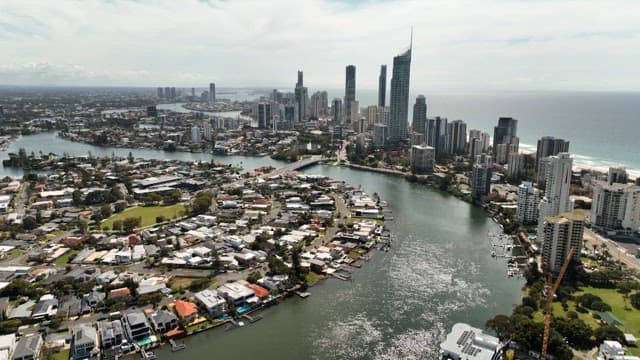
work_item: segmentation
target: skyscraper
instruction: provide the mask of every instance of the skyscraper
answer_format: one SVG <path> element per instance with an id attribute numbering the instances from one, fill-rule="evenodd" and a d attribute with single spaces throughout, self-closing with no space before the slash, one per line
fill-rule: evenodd
<path id="1" fill-rule="evenodd" d="M 390 112 L 389 131 L 389 138 L 390 142 L 397 142 L 407 140 L 408 115 L 410 76 L 410 70 L 412 50 L 412 43 L 407 51 L 394 57 L 391 84 Z"/>
<path id="2" fill-rule="evenodd" d="M 351 113 L 352 106 L 351 104 L 356 98 L 356 67 L 353 65 L 347 65 L 346 68 L 344 105 L 345 109 L 345 118 L 347 122 L 351 121 L 353 117 Z"/>
<path id="3" fill-rule="evenodd" d="M 544 163 L 542 160 L 550 156 L 554 156 L 562 152 L 569 152 L 569 142 L 559 138 L 555 138 L 551 136 L 545 136 L 538 140 L 537 144 L 537 148 L 535 164 L 536 173 L 538 174 L 538 183 L 543 185 L 545 172 L 544 169 Z"/>
<path id="4" fill-rule="evenodd" d="M 445 153 L 446 142 L 447 136 L 446 132 L 447 128 L 447 119 L 438 116 L 433 119 L 428 119 L 426 129 L 427 127 L 427 131 L 426 138 L 427 144 L 434 147 L 436 151 L 436 158 L 444 153 Z"/>
<path id="5" fill-rule="evenodd" d="M 581 254 L 582 245 L 584 230 L 585 216 L 577 212 L 569 212 L 554 216 L 548 218 L 543 227 L 542 267 L 545 272 L 550 272 L 556 274 L 559 272 L 568 254 L 570 248 L 575 248 L 572 257 L 574 261 L 579 261 Z"/>
<path id="6" fill-rule="evenodd" d="M 201 141 L 200 136 L 200 130 L 198 126 L 197 125 L 193 125 L 191 129 L 191 139 L 192 143 L 196 144 L 200 142 Z"/>
<path id="7" fill-rule="evenodd" d="M 456 120 L 447 124 L 446 129 L 446 141 L 445 150 L 447 154 L 462 155 L 464 152 L 466 141 L 467 134 L 466 129 L 466 123 L 461 120 Z"/>
<path id="8" fill-rule="evenodd" d="M 163 98 L 164 96 L 163 88 L 162 87 L 158 87 L 157 90 L 157 97 L 159 98 Z"/>
<path id="9" fill-rule="evenodd" d="M 476 202 L 481 202 L 483 197 L 489 194 L 490 190 L 492 173 L 492 165 L 491 156 L 484 154 L 476 156 L 472 171 L 472 180 L 471 178 L 472 186 L 471 193 L 472 199 Z"/>
<path id="10" fill-rule="evenodd" d="M 410 164 L 412 173 L 419 174 L 432 173 L 435 163 L 435 149 L 427 145 L 412 145 L 410 152 Z"/>
<path id="11" fill-rule="evenodd" d="M 562 213 L 573 211 L 573 204 L 570 198 L 570 188 L 572 172 L 572 159 L 569 153 L 559 153 L 558 155 L 549 157 L 546 169 L 546 180 L 545 195 L 540 204 L 539 210 L 538 233 L 539 239 L 543 238 L 544 222 L 547 217 L 555 216 Z"/>
<path id="12" fill-rule="evenodd" d="M 423 94 L 418 96 L 414 105 L 413 110 L 412 131 L 426 135 L 427 110 L 426 99 Z"/>
<path id="13" fill-rule="evenodd" d="M 506 117 L 500 117 L 498 121 L 498 126 L 494 127 L 493 148 L 494 156 L 497 156 L 498 144 L 503 144 L 507 141 L 509 141 L 505 143 L 510 144 L 512 139 L 510 138 L 517 137 L 517 120 L 512 118 Z"/>
<path id="14" fill-rule="evenodd" d="M 272 127 L 272 114 L 271 103 L 267 102 L 260 102 L 255 105 L 254 110 L 255 118 L 257 122 L 260 129 L 268 129 Z"/>
<path id="15" fill-rule="evenodd" d="M 164 98 L 169 99 L 171 98 L 171 88 L 169 87 L 165 87 L 164 90 Z"/>
<path id="16" fill-rule="evenodd" d="M 385 65 L 381 65 L 379 78 L 378 89 L 378 106 L 381 107 L 385 107 L 386 105 L 386 86 L 387 70 L 387 66 Z"/>
<path id="17" fill-rule="evenodd" d="M 537 217 L 538 213 L 538 195 L 536 190 L 531 182 L 524 181 L 518 188 L 518 198 L 516 216 L 517 221 L 524 225 L 535 224 L 538 219 Z"/>
<path id="18" fill-rule="evenodd" d="M 294 94 L 296 107 L 296 122 L 302 122 L 306 118 L 307 100 L 308 96 L 307 92 L 307 88 L 303 86 L 303 71 L 298 71 L 297 83 L 294 90 Z"/>
<path id="19" fill-rule="evenodd" d="M 341 122 L 343 111 L 343 107 L 342 100 L 339 98 L 334 98 L 332 102 L 333 121 L 337 124 Z"/>
<path id="20" fill-rule="evenodd" d="M 214 102 L 216 101 L 216 94 L 215 83 L 210 83 L 209 86 L 209 102 L 213 103 Z"/>

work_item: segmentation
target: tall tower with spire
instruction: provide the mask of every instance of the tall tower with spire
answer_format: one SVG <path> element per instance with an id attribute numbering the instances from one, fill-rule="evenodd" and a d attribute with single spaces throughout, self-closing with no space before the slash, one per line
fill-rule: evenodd
<path id="1" fill-rule="evenodd" d="M 413 30 L 412 28 L 409 49 L 393 58 L 393 66 L 391 82 L 389 128 L 389 141 L 393 143 L 406 140 L 408 135 L 408 113 L 409 99 L 410 77 L 410 70 L 412 51 L 412 44 Z"/>

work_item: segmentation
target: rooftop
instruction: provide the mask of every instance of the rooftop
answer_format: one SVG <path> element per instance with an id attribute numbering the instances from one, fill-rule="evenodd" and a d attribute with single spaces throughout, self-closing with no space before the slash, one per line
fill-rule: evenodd
<path id="1" fill-rule="evenodd" d="M 463 358 L 469 360 L 491 360 L 496 352 L 499 348 L 500 343 L 498 338 L 485 334 L 484 335 L 482 330 L 463 323 L 456 323 L 453 327 L 451 332 L 447 336 L 444 342 L 439 345 L 444 354 L 453 358 Z"/>

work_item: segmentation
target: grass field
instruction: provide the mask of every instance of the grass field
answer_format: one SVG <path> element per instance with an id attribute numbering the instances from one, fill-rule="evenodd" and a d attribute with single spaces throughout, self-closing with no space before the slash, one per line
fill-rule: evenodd
<path id="1" fill-rule="evenodd" d="M 140 227 L 144 227 L 152 225 L 156 223 L 156 217 L 163 216 L 167 219 L 170 219 L 183 216 L 186 208 L 180 204 L 175 204 L 177 205 L 163 206 L 133 207 L 128 208 L 121 212 L 113 215 L 101 223 L 101 228 L 107 227 L 107 228 L 112 229 L 113 223 L 116 220 L 123 220 L 130 217 L 141 217 L 141 223 Z"/>
<path id="2" fill-rule="evenodd" d="M 69 358 L 70 349 L 64 349 L 59 352 L 55 353 L 52 355 L 51 355 L 50 359 L 55 360 L 68 360 Z"/>
<path id="3" fill-rule="evenodd" d="M 640 310 L 633 308 L 627 300 L 626 306 L 621 293 L 617 292 L 616 289 L 608 289 L 588 287 L 584 287 L 573 295 L 578 296 L 588 293 L 598 296 L 613 309 L 610 312 L 624 324 L 618 327 L 625 333 L 632 333 L 636 338 L 640 338 Z M 591 312 L 587 313 L 576 312 L 579 318 L 594 329 L 600 326 L 597 320 L 593 316 Z M 557 317 L 566 317 L 566 313 L 559 302 L 553 302 L 553 314 Z M 628 347 L 627 355 L 640 355 L 640 348 L 636 347 Z M 575 311 L 575 301 L 568 301 L 568 311 Z M 535 315 L 535 320 L 542 321 L 543 319 L 542 311 L 538 311 Z"/>
<path id="4" fill-rule="evenodd" d="M 79 252 L 80 251 L 74 250 L 70 250 L 65 253 L 54 261 L 54 265 L 55 264 L 60 266 L 68 264 Z"/>

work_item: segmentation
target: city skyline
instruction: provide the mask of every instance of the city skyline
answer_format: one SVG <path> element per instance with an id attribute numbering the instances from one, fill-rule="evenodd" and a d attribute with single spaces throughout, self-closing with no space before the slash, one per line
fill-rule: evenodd
<path id="1" fill-rule="evenodd" d="M 463 2 L 432 4 L 410 1 L 399 6 L 393 1 L 352 2 L 316 0 L 290 6 L 285 2 L 268 3 L 250 2 L 241 3 L 188 1 L 177 4 L 161 0 L 152 4 L 129 1 L 106 2 L 96 0 L 79 3 L 62 1 L 35 5 L 18 1 L 5 1 L 0 6 L 0 77 L 6 85 L 157 86 L 161 83 L 187 87 L 205 86 L 212 80 L 224 87 L 258 86 L 285 87 L 292 69 L 305 70 L 313 87 L 340 88 L 343 83 L 342 70 L 347 63 L 358 67 L 358 89 L 376 89 L 380 63 L 389 63 L 393 56 L 401 51 L 410 27 L 414 26 L 416 37 L 412 89 L 463 90 L 637 90 L 639 70 L 633 65 L 640 60 L 639 32 L 633 8 L 640 5 L 625 3 L 625 7 L 609 2 L 593 1 L 586 6 L 566 1 L 550 3 L 486 1 L 477 6 L 466 6 Z M 536 18 L 546 18 L 545 27 L 539 27 Z M 293 15 L 284 20 L 280 15 L 285 11 Z M 225 37 L 210 36 L 224 31 Z"/>

